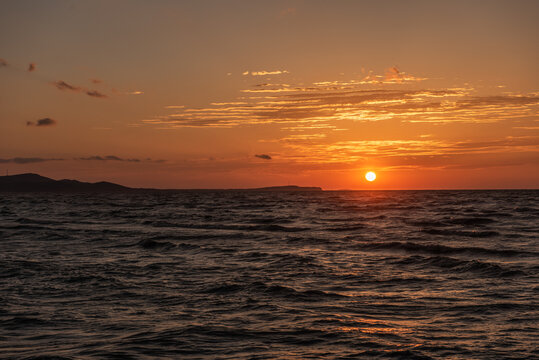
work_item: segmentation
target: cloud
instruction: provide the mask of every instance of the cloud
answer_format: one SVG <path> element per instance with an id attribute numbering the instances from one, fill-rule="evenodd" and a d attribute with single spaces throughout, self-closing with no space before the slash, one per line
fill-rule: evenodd
<path id="1" fill-rule="evenodd" d="M 31 121 L 29 121 L 25 124 L 28 126 L 53 126 L 57 124 L 57 121 L 51 118 L 42 118 L 44 119 L 40 119 L 35 123 Z"/>
<path id="2" fill-rule="evenodd" d="M 40 158 L 38 157 L 30 158 L 14 157 L 16 158 L 4 159 L 0 159 L 0 163 L 10 163 L 21 164 L 38 163 L 48 161 L 60 161 L 65 159 L 53 158 Z"/>
<path id="3" fill-rule="evenodd" d="M 52 83 L 56 88 L 62 91 L 83 92 L 87 95 L 96 98 L 108 98 L 108 96 L 100 92 L 73 85 L 61 80 Z"/>
<path id="4" fill-rule="evenodd" d="M 99 84 L 103 83 L 103 80 L 95 78 L 89 80 L 94 84 Z"/>
<path id="5" fill-rule="evenodd" d="M 0 58 L 0 67 L 8 66 L 8 65 L 7 61 L 2 58 Z"/>
<path id="6" fill-rule="evenodd" d="M 52 83 L 58 89 L 63 91 L 66 90 L 71 91 L 78 92 L 82 89 L 80 87 L 74 86 L 67 83 L 63 81 L 60 80 Z"/>
<path id="7" fill-rule="evenodd" d="M 394 66 L 387 69 L 386 68 L 385 77 L 385 82 L 388 83 L 393 83 L 412 82 L 416 82 L 426 80 L 425 78 L 420 78 L 412 76 L 400 71 L 396 66 Z"/>
<path id="8" fill-rule="evenodd" d="M 291 131 L 322 129 L 327 132 L 347 130 L 354 122 L 398 121 L 402 123 L 427 123 L 431 124 L 464 123 L 472 124 L 501 122 L 536 116 L 539 103 L 539 93 L 519 94 L 502 93 L 498 95 L 478 96 L 476 91 L 469 86 L 460 88 L 407 88 L 405 85 L 428 79 L 412 76 L 401 71 L 396 67 L 392 67 L 387 70 L 386 76 L 369 74 L 369 80 L 361 79 L 322 81 L 300 86 L 276 82 L 255 82 L 250 88 L 241 90 L 242 95 L 227 102 L 212 102 L 206 107 L 195 108 L 167 106 L 168 114 L 159 115 L 141 120 L 141 125 L 154 126 L 164 129 L 175 129 L 189 127 L 202 127 L 225 128 L 270 124 L 280 124 L 281 128 Z M 247 71 L 243 74 L 260 73 Z"/>
<path id="9" fill-rule="evenodd" d="M 85 93 L 89 96 L 99 98 L 107 98 L 108 96 L 97 91 L 93 90 L 89 90 Z"/>
<path id="10" fill-rule="evenodd" d="M 387 81 L 394 80 L 400 80 L 402 75 L 398 68 L 395 66 L 394 66 L 387 69 L 386 70 L 385 77 Z"/>
<path id="11" fill-rule="evenodd" d="M 76 158 L 76 160 L 97 161 L 116 161 L 135 162 L 141 162 L 141 160 L 136 158 L 126 159 L 113 155 L 110 155 L 106 156 L 93 156 Z"/>
<path id="12" fill-rule="evenodd" d="M 123 162 L 138 163 L 142 162 L 163 163 L 167 161 L 162 159 L 157 160 L 153 160 L 150 158 L 146 158 L 142 160 L 137 158 L 123 158 L 113 155 L 109 155 L 107 156 L 94 156 L 74 158 L 71 160 L 96 161 L 114 161 Z M 0 158 L 0 163 L 28 164 L 34 163 L 38 163 L 50 161 L 64 161 L 70 159 L 54 158 L 28 157 L 15 157 L 4 159 Z"/>
<path id="13" fill-rule="evenodd" d="M 204 108 L 169 108 L 173 113 L 143 120 L 143 124 L 173 129 L 183 127 L 216 127 L 227 128 L 244 125 L 281 124 L 288 128 L 292 125 L 296 128 L 311 128 L 342 129 L 345 124 L 351 122 L 366 122 L 396 120 L 403 122 L 440 124 L 445 123 L 491 123 L 533 116 L 536 112 L 535 108 L 539 103 L 539 94 L 529 94 L 486 96 L 472 96 L 474 89 L 434 89 L 412 90 L 376 89 L 329 90 L 325 88 L 318 90 L 292 89 L 288 92 L 271 94 L 263 96 L 241 97 L 242 102 L 214 103 Z"/>
<path id="14" fill-rule="evenodd" d="M 32 62 L 33 63 L 29 63 L 28 70 L 28 72 L 32 72 L 36 70 L 36 64 Z"/>
<path id="15" fill-rule="evenodd" d="M 265 154 L 258 154 L 253 156 L 255 156 L 255 157 L 266 160 L 270 160 L 273 158 L 269 155 Z"/>
<path id="16" fill-rule="evenodd" d="M 285 70 L 263 71 L 265 70 L 261 71 L 250 71 L 252 72 L 246 71 L 241 74 L 243 75 L 247 75 L 251 74 L 253 76 L 258 76 L 275 75 L 286 74 L 290 72 L 286 70 Z"/>
<path id="17" fill-rule="evenodd" d="M 539 152 L 537 148 L 539 137 L 526 136 L 522 137 L 509 137 L 487 141 L 427 139 L 415 140 L 376 140 L 315 142 L 304 139 L 297 139 L 283 138 L 282 142 L 288 150 L 285 159 L 302 163 L 318 165 L 322 164 L 333 165 L 338 165 L 344 168 L 366 161 L 375 162 L 381 164 L 386 168 L 403 167 L 415 167 L 444 169 L 465 166 L 469 168 L 477 168 L 535 163 L 539 164 Z"/>

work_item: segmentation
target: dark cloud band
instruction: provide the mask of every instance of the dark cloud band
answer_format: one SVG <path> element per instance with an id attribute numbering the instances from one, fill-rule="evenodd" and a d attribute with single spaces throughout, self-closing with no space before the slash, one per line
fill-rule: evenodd
<path id="1" fill-rule="evenodd" d="M 265 154 L 258 154 L 254 155 L 255 157 L 266 160 L 270 160 L 273 158 L 269 155 Z"/>

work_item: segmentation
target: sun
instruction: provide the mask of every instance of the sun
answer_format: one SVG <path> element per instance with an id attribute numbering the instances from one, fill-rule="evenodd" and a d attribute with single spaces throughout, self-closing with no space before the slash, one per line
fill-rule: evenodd
<path id="1" fill-rule="evenodd" d="M 376 174 L 374 172 L 370 171 L 365 174 L 365 176 L 366 180 L 370 182 L 374 181 L 376 178 Z"/>

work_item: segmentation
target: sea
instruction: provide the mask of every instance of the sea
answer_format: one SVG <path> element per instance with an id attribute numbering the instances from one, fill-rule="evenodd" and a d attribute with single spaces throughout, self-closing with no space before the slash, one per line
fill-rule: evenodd
<path id="1" fill-rule="evenodd" d="M 157 191 L 91 194 L 0 193 L 0 359 L 539 359 L 539 190 L 502 190 L 498 191 L 323 191 L 301 192 L 213 191 Z"/>

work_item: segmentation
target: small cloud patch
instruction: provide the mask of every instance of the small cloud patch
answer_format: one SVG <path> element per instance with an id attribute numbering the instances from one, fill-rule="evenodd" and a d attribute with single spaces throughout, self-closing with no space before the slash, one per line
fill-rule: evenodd
<path id="1" fill-rule="evenodd" d="M 29 121 L 25 124 L 28 126 L 36 126 L 40 127 L 47 126 L 53 126 L 57 124 L 57 121 L 51 118 L 44 118 L 36 121 L 35 123 L 31 121 Z"/>
<path id="2" fill-rule="evenodd" d="M 55 161 L 64 160 L 62 159 L 56 159 L 42 158 L 36 157 L 30 158 L 14 157 L 16 158 L 4 159 L 0 159 L 0 163 L 10 163 L 21 164 L 38 163 L 48 161 Z"/>
<path id="3" fill-rule="evenodd" d="M 266 160 L 270 160 L 273 158 L 269 155 L 265 154 L 258 154 L 254 155 L 255 157 Z"/>
<path id="4" fill-rule="evenodd" d="M 72 85 L 64 81 L 60 80 L 52 83 L 56 88 L 62 91 L 83 92 L 87 95 L 96 98 L 108 98 L 108 96 L 95 90 L 92 90 L 85 88 Z"/>
<path id="5" fill-rule="evenodd" d="M 100 161 L 116 161 L 135 162 L 141 162 L 141 160 L 136 158 L 128 159 L 121 158 L 117 156 L 113 155 L 110 155 L 106 156 L 93 156 L 77 158 L 76 160 Z"/>
<path id="6" fill-rule="evenodd" d="M 107 98 L 108 96 L 97 91 L 93 90 L 86 91 L 86 93 L 89 97 L 90 96 L 98 98 Z"/>
<path id="7" fill-rule="evenodd" d="M 64 81 L 60 80 L 52 83 L 58 89 L 64 91 L 66 91 L 64 90 L 78 92 L 81 90 L 80 88 L 69 84 Z"/>
<path id="8" fill-rule="evenodd" d="M 248 75 L 257 76 L 276 75 L 287 74 L 290 72 L 286 70 L 282 70 L 268 71 L 263 70 L 261 71 L 250 71 L 252 72 L 246 71 L 241 74 L 244 75 Z"/>

